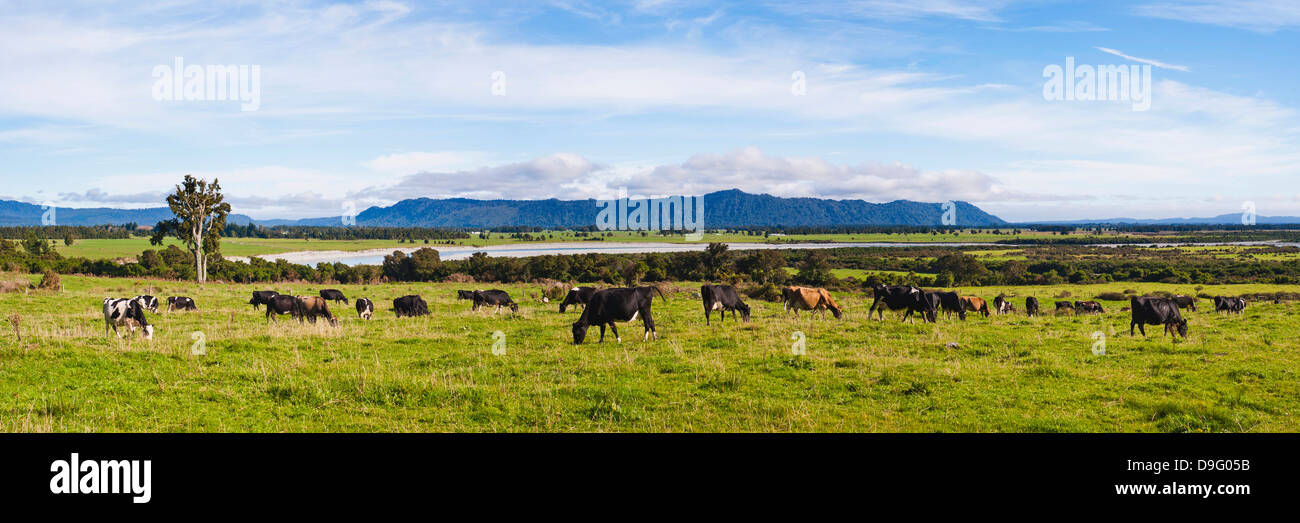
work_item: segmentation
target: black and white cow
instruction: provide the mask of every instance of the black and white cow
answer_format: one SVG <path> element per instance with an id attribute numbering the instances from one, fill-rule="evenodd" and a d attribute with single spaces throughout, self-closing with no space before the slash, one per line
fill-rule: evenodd
<path id="1" fill-rule="evenodd" d="M 355 306 L 360 318 L 366 320 L 372 319 L 374 309 L 373 302 L 367 298 L 360 298 L 355 301 Z"/>
<path id="2" fill-rule="evenodd" d="M 733 316 L 733 322 L 736 318 L 736 311 L 739 311 L 743 321 L 748 322 L 750 318 L 750 307 L 742 301 L 734 287 L 727 285 L 712 285 L 706 284 L 701 286 L 700 293 L 703 304 L 706 321 L 706 325 L 710 325 L 710 315 L 712 311 L 720 311 L 721 318 L 725 321 L 725 312 L 731 311 Z"/>
<path id="3" fill-rule="evenodd" d="M 666 302 L 666 298 L 658 288 L 646 286 L 633 288 L 614 288 L 601 290 L 592 295 L 578 321 L 572 324 L 572 331 L 575 345 L 581 344 L 590 325 L 599 325 L 601 333 L 600 342 L 603 342 L 606 325 L 611 329 L 617 341 L 621 342 L 614 322 L 633 321 L 639 317 L 643 320 L 644 328 L 643 342 L 652 336 L 657 340 L 657 334 L 651 312 L 654 294 L 658 293 L 662 300 Z"/>
<path id="4" fill-rule="evenodd" d="M 269 324 L 275 316 L 287 314 L 301 322 L 304 320 L 301 301 L 299 298 L 288 295 L 277 295 L 265 302 L 266 308 L 266 319 Z"/>
<path id="5" fill-rule="evenodd" d="M 1076 301 L 1074 304 L 1075 313 L 1093 313 L 1104 314 L 1105 311 L 1102 305 L 1096 301 Z"/>
<path id="6" fill-rule="evenodd" d="M 1154 297 L 1131 297 L 1131 316 L 1130 335 L 1133 335 L 1134 326 L 1138 328 L 1145 337 L 1144 324 L 1159 325 L 1164 325 L 1164 332 L 1167 336 L 1171 332 L 1186 339 L 1188 327 L 1187 321 L 1181 317 L 1177 302 L 1171 299 Z"/>
<path id="7" fill-rule="evenodd" d="M 350 304 L 349 301 L 341 291 L 334 289 L 325 289 L 320 291 L 319 292 L 319 296 L 324 299 L 337 302 L 341 301 L 346 304 Z"/>
<path id="8" fill-rule="evenodd" d="M 932 300 L 926 298 L 925 294 L 920 288 L 904 285 L 875 285 L 873 289 L 873 302 L 868 312 L 869 318 L 873 311 L 879 311 L 879 317 L 883 322 L 883 313 L 886 308 L 893 310 L 907 310 L 901 320 L 911 320 L 913 312 L 920 312 L 924 321 L 937 322 L 937 311 L 934 307 Z"/>
<path id="9" fill-rule="evenodd" d="M 188 297 L 176 296 L 168 297 L 168 310 L 169 312 L 177 310 L 184 311 L 196 311 L 198 310 L 194 300 Z"/>
<path id="10" fill-rule="evenodd" d="M 506 291 L 498 290 L 492 290 L 474 291 L 473 298 L 473 305 L 472 310 L 478 310 L 485 307 L 496 307 L 495 312 L 499 312 L 502 307 L 509 307 L 512 312 L 518 312 L 519 308 Z"/>
<path id="11" fill-rule="evenodd" d="M 138 299 L 123 299 L 105 298 L 103 302 L 103 312 L 106 325 L 104 335 L 108 336 L 110 328 L 119 338 L 123 337 L 117 329 L 122 326 L 128 327 L 129 333 L 133 336 L 136 329 L 140 327 L 144 340 L 151 340 L 154 333 L 154 327 L 148 324 L 144 314 L 144 308 Z"/>
<path id="12" fill-rule="evenodd" d="M 592 295 L 596 293 L 598 289 L 594 287 L 575 287 L 567 293 L 565 298 L 560 305 L 559 312 L 564 313 L 568 307 L 581 305 L 584 309 Z"/>
<path id="13" fill-rule="evenodd" d="M 275 291 L 252 291 L 252 298 L 248 303 L 253 306 L 255 310 L 259 310 L 260 305 L 268 305 L 273 298 L 279 295 L 279 293 Z"/>
<path id="14" fill-rule="evenodd" d="M 405 316 L 410 317 L 424 316 L 430 314 L 426 303 L 419 295 L 408 295 L 394 300 L 394 310 L 396 317 L 400 318 Z"/>
<path id="15" fill-rule="evenodd" d="M 994 309 L 996 314 L 1007 314 L 1015 312 L 1014 304 L 1000 295 L 994 298 Z"/>
<path id="16" fill-rule="evenodd" d="M 156 297 L 148 295 L 142 295 L 132 298 L 136 301 L 145 309 L 151 312 L 158 313 L 159 301 Z"/>
<path id="17" fill-rule="evenodd" d="M 1077 313 L 1077 312 L 1073 303 L 1068 301 L 1055 301 L 1055 310 L 1058 315 L 1062 310 L 1066 310 Z"/>

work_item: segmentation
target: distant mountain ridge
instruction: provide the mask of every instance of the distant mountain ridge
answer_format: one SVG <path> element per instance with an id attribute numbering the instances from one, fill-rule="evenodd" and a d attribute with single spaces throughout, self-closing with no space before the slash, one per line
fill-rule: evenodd
<path id="1" fill-rule="evenodd" d="M 1243 213 L 1232 213 L 1209 217 L 1145 219 L 1125 218 L 1113 218 L 1094 220 L 1044 221 L 1023 222 L 1023 224 L 1056 225 L 1085 225 L 1089 224 L 1112 225 L 1122 224 L 1139 225 L 1242 225 Z M 1256 216 L 1254 224 L 1300 224 L 1300 217 L 1290 216 Z"/>
<path id="2" fill-rule="evenodd" d="M 873 203 L 860 200 L 836 200 L 816 198 L 787 198 L 732 189 L 704 194 L 705 228 L 769 226 L 823 226 L 878 225 L 941 226 L 944 213 L 942 204 L 898 200 L 886 203 Z M 370 207 L 356 216 L 359 226 L 404 227 L 488 228 L 512 226 L 553 227 L 579 227 L 595 225 L 599 208 L 596 200 L 482 200 L 462 198 L 435 199 L 418 198 L 403 200 L 386 207 Z M 174 217 L 166 207 L 138 209 L 56 207 L 56 218 L 59 225 L 97 225 L 133 223 L 149 225 Z M 21 202 L 0 200 L 0 226 L 41 225 L 42 206 Z M 1008 223 L 968 203 L 955 201 L 956 224 L 963 226 L 994 226 Z M 228 223 L 243 225 L 252 222 L 263 225 L 338 226 L 343 223 L 339 216 L 293 220 L 253 220 L 245 215 L 231 214 Z"/>
<path id="3" fill-rule="evenodd" d="M 152 226 L 161 221 L 173 218 L 173 213 L 165 207 L 138 209 L 86 208 L 54 207 L 54 217 L 56 225 L 81 226 L 106 225 L 119 225 L 129 223 Z M 33 226 L 42 225 L 42 217 L 46 211 L 43 206 L 8 200 L 0 200 L 0 226 Z M 226 221 L 232 224 L 245 225 L 253 221 L 250 217 L 238 214 L 230 214 Z"/>
<path id="4" fill-rule="evenodd" d="M 942 204 L 901 200 L 885 203 L 872 203 L 861 200 L 835 200 L 815 198 L 786 198 L 731 189 L 704 195 L 704 228 L 767 226 L 909 225 L 914 226 L 941 226 L 944 213 Z M 358 214 L 356 221 L 359 226 L 410 227 L 484 228 L 513 226 L 554 227 L 580 227 L 594 225 L 600 209 L 596 200 L 480 200 L 461 198 L 438 199 L 418 198 L 400 201 L 389 207 L 372 207 Z M 1008 223 L 966 202 L 955 202 L 956 225 L 983 226 L 1003 225 Z M 339 217 L 291 221 L 274 221 L 258 222 L 268 225 L 333 225 L 342 223 Z"/>

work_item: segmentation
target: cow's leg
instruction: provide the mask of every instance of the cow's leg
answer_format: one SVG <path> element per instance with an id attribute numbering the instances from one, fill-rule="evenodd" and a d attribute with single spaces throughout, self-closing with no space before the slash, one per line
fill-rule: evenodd
<path id="1" fill-rule="evenodd" d="M 651 312 L 650 307 L 645 307 L 641 312 L 644 328 L 643 342 L 647 340 L 652 335 L 657 342 L 657 334 Z M 724 313 L 722 317 L 726 317 Z"/>
<path id="2" fill-rule="evenodd" d="M 1133 336 L 1134 334 L 1134 328 L 1136 327 L 1136 323 L 1135 322 L 1131 322 L 1130 327 L 1130 336 Z"/>
<path id="3" fill-rule="evenodd" d="M 610 322 L 608 324 L 612 334 L 615 336 L 617 342 L 621 343 L 621 336 L 618 334 L 616 326 L 614 322 Z"/>
<path id="4" fill-rule="evenodd" d="M 706 326 L 711 324 L 710 323 L 710 319 L 711 309 L 707 304 L 704 306 L 704 310 L 706 319 Z"/>
<path id="5" fill-rule="evenodd" d="M 603 343 L 603 342 L 605 335 L 606 326 L 603 323 L 599 325 L 600 331 L 600 338 L 598 342 L 599 343 Z"/>

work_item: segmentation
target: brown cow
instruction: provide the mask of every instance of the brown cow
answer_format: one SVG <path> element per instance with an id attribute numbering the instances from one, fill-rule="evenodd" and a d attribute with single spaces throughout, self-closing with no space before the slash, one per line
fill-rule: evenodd
<path id="1" fill-rule="evenodd" d="M 825 310 L 829 309 L 837 320 L 842 317 L 842 309 L 838 306 L 829 292 L 821 288 L 790 286 L 783 289 L 782 294 L 786 312 L 794 310 L 796 315 L 799 310 L 821 311 L 824 317 Z"/>
<path id="2" fill-rule="evenodd" d="M 982 314 L 983 316 L 988 317 L 990 313 L 988 305 L 984 299 L 970 296 L 961 296 L 960 299 L 962 306 L 966 311 L 977 312 Z"/>
<path id="3" fill-rule="evenodd" d="M 311 323 L 315 324 L 317 316 L 324 316 L 329 322 L 331 326 L 337 326 L 338 322 L 329 311 L 326 299 L 318 296 L 299 296 L 298 313 L 299 318 L 307 318 Z"/>

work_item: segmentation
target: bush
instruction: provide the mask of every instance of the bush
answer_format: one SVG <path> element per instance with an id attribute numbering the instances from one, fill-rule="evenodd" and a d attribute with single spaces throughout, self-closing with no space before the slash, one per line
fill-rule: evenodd
<path id="1" fill-rule="evenodd" d="M 61 279 L 60 275 L 52 270 L 47 269 L 43 274 L 42 278 L 38 285 L 38 289 L 55 290 L 61 289 Z"/>
<path id="2" fill-rule="evenodd" d="M 753 299 L 761 300 L 771 302 L 779 302 L 782 298 L 781 288 L 774 284 L 769 283 L 764 285 L 754 285 L 742 290 L 745 295 Z"/>
<path id="3" fill-rule="evenodd" d="M 1104 292 L 1099 294 L 1094 297 L 1095 300 L 1110 301 L 1124 301 L 1128 300 L 1128 296 L 1122 293 L 1114 292 Z"/>
<path id="4" fill-rule="evenodd" d="M 461 273 L 454 273 L 449 275 L 442 281 L 449 283 L 472 283 L 476 282 L 475 278 L 467 274 Z"/>

